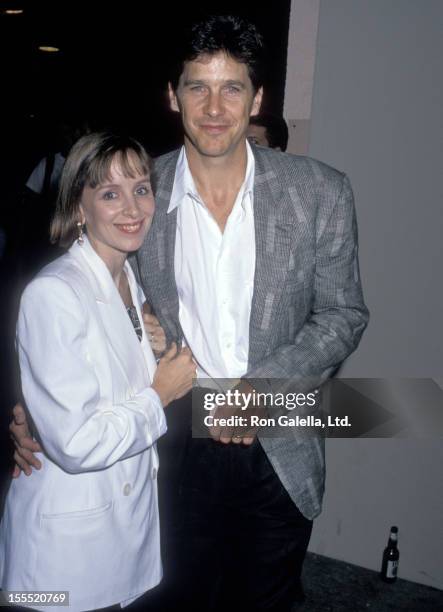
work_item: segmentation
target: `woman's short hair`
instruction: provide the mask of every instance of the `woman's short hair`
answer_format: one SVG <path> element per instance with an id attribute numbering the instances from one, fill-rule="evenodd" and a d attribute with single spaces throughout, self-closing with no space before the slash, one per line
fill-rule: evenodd
<path id="1" fill-rule="evenodd" d="M 112 161 L 116 158 L 125 177 L 135 178 L 139 175 L 151 175 L 152 181 L 152 161 L 142 145 L 132 137 L 105 132 L 87 134 L 79 139 L 72 148 L 65 162 L 60 181 L 55 213 L 50 228 L 50 238 L 52 243 L 58 243 L 61 247 L 69 248 L 78 235 L 78 224 L 81 220 L 80 215 L 80 207 L 83 190 L 87 186 L 94 188 L 108 180 Z"/>

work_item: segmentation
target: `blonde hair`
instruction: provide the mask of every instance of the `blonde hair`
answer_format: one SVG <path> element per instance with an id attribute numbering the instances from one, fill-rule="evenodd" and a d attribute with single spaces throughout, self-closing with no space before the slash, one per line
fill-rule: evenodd
<path id="1" fill-rule="evenodd" d="M 117 135 L 107 132 L 88 134 L 80 138 L 73 146 L 65 162 L 60 182 L 55 212 L 50 228 L 50 239 L 52 243 L 57 243 L 61 246 L 67 248 L 71 246 L 78 234 L 77 224 L 81 221 L 80 212 L 81 199 L 85 185 L 94 188 L 108 180 L 112 161 L 116 158 L 125 177 L 134 178 L 138 175 L 151 175 L 152 182 L 152 160 L 138 141 L 128 136 Z"/>

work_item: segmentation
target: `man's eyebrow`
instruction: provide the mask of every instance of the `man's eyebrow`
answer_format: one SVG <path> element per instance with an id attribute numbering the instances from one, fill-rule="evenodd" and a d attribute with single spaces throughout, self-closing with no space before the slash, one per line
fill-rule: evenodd
<path id="1" fill-rule="evenodd" d="M 227 80 L 225 83 L 225 85 L 234 85 L 244 89 L 246 86 L 244 82 L 239 80 Z"/>
<path id="2" fill-rule="evenodd" d="M 202 85 L 206 83 L 202 80 L 191 80 L 189 79 L 184 81 L 183 86 L 198 85 Z"/>
<path id="3" fill-rule="evenodd" d="M 229 85 L 230 86 L 234 85 L 240 88 L 245 89 L 246 87 L 245 83 L 243 81 L 237 80 L 227 80 L 222 83 L 223 86 Z M 197 85 L 205 85 L 207 84 L 205 80 L 193 79 L 188 79 L 184 81 L 183 85 L 184 87 L 188 86 Z"/>

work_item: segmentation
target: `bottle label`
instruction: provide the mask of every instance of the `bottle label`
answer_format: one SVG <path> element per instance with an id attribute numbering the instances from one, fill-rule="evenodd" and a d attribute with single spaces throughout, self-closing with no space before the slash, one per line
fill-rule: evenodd
<path id="1" fill-rule="evenodd" d="M 387 564 L 386 573 L 386 577 L 389 578 L 395 578 L 397 575 L 398 561 L 395 561 L 389 560 Z"/>

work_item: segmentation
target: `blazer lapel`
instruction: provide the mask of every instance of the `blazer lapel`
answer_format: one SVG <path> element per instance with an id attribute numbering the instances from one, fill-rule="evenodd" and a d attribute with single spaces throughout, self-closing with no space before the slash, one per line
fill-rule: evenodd
<path id="1" fill-rule="evenodd" d="M 142 246 L 137 255 L 139 276 L 148 299 L 153 307 L 156 315 L 159 317 L 167 335 L 169 341 L 173 340 L 181 344 L 182 333 L 179 321 L 179 303 L 174 270 L 174 261 L 177 215 L 177 209 L 167 214 L 173 187 L 176 165 L 179 152 L 173 154 L 161 168 L 158 179 L 158 185 L 156 191 L 156 210 L 151 228 Z"/>
<path id="2" fill-rule="evenodd" d="M 136 307 L 138 318 L 141 323 L 142 333 L 142 337 L 141 341 L 137 339 L 140 344 L 142 350 L 149 375 L 149 384 L 151 384 L 153 380 L 156 368 L 156 359 L 150 344 L 147 338 L 143 323 L 142 312 L 141 308 L 144 301 L 141 290 L 138 285 L 131 267 L 127 261 L 125 267 L 134 306 Z"/>
<path id="3" fill-rule="evenodd" d="M 165 160 L 161 158 L 156 164 L 156 168 L 158 180 L 155 192 L 155 213 L 152 225 L 143 243 L 136 255 L 138 276 L 148 301 L 159 318 L 167 336 L 169 342 L 174 341 L 180 343 L 183 336 L 178 318 L 179 308 L 178 296 L 174 268 L 175 236 L 177 224 L 177 209 L 167 214 L 170 201 L 179 151 L 175 151 Z"/>
<path id="4" fill-rule="evenodd" d="M 249 365 L 256 363 L 270 350 L 270 337 L 275 331 L 273 326 L 275 319 L 274 315 L 280 300 L 288 270 L 293 258 L 294 248 L 298 238 L 298 231 L 294 223 L 294 217 L 278 176 L 273 167 L 269 162 L 265 152 L 253 147 L 255 160 L 254 201 L 254 214 L 256 249 L 256 262 L 254 282 L 254 289 L 251 308 L 249 343 Z"/>
<path id="5" fill-rule="evenodd" d="M 83 246 L 74 245 L 71 249 L 71 253 L 77 260 L 89 276 L 99 311 L 99 318 L 108 341 L 108 345 L 125 378 L 131 393 L 138 391 L 141 386 L 150 385 L 150 379 L 147 367 L 140 343 L 135 333 L 126 309 L 105 263 L 94 250 L 86 237 Z"/>

